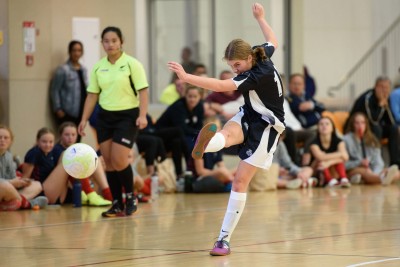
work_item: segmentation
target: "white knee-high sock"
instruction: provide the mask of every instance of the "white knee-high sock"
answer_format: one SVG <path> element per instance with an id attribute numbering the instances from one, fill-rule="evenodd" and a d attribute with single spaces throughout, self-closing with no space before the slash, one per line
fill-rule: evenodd
<path id="1" fill-rule="evenodd" d="M 241 216 L 245 206 L 247 195 L 247 193 L 242 193 L 231 191 L 230 197 L 225 215 L 223 222 L 218 240 L 224 239 L 225 240 L 229 242 L 232 234 Z"/>
<path id="2" fill-rule="evenodd" d="M 226 142 L 225 138 L 223 134 L 219 132 L 217 132 L 211 139 L 208 144 L 205 150 L 205 152 L 216 152 L 224 148 L 226 143 Z"/>

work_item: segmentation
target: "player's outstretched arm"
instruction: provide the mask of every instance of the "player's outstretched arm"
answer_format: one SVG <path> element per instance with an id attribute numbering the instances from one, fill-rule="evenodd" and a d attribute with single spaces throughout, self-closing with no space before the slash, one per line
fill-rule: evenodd
<path id="1" fill-rule="evenodd" d="M 236 90 L 236 86 L 232 80 L 230 79 L 225 80 L 221 80 L 213 78 L 198 76 L 186 73 L 180 63 L 174 62 L 168 62 L 168 68 L 176 73 L 180 80 L 198 87 L 206 89 L 217 92 L 231 91 Z"/>
<path id="2" fill-rule="evenodd" d="M 262 31 L 266 41 L 271 43 L 274 45 L 275 49 L 278 47 L 278 42 L 275 33 L 265 19 L 265 14 L 264 9 L 262 5 L 258 3 L 254 3 L 252 7 L 253 14 L 259 25 Z"/>

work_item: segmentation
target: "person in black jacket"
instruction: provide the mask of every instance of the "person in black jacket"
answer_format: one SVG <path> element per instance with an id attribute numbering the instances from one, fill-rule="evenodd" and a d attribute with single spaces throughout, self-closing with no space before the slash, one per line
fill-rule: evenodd
<path id="1" fill-rule="evenodd" d="M 320 103 L 308 95 L 305 90 L 305 84 L 304 75 L 296 73 L 290 76 L 289 81 L 289 94 L 287 98 L 291 110 L 301 124 L 304 129 L 309 128 L 317 125 L 322 113 L 325 109 L 324 104 Z"/>
<path id="2" fill-rule="evenodd" d="M 362 112 L 367 116 L 371 129 L 375 136 L 380 140 L 384 138 L 388 138 L 389 145 L 390 165 L 396 164 L 400 166 L 400 155 L 399 142 L 400 134 L 391 110 L 389 99 L 391 91 L 391 82 L 389 78 L 385 76 L 379 76 L 376 80 L 374 88 L 366 91 L 355 101 L 353 107 L 350 112 L 350 117 L 357 112 Z"/>
<path id="3" fill-rule="evenodd" d="M 185 97 L 181 98 L 168 107 L 162 115 L 158 119 L 155 125 L 155 129 L 161 129 L 171 127 L 178 127 L 182 129 L 185 135 L 186 143 L 189 148 L 193 148 L 197 135 L 201 129 L 203 125 L 204 113 L 203 101 L 202 99 L 204 90 L 198 87 L 189 86 L 186 90 Z"/>

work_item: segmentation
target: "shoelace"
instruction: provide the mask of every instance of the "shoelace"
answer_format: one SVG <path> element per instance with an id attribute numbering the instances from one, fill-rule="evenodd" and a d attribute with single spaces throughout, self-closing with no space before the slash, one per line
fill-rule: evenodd
<path id="1" fill-rule="evenodd" d="M 222 248 L 224 247 L 224 243 L 228 244 L 228 242 L 223 239 L 229 236 L 228 235 L 224 235 L 226 236 L 223 236 L 221 240 L 218 240 L 216 245 L 218 248 Z"/>

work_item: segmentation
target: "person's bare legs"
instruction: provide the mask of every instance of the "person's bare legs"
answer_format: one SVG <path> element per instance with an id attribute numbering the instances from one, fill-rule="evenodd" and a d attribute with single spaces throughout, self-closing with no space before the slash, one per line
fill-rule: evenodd
<path id="1" fill-rule="evenodd" d="M 101 190 L 103 190 L 109 187 L 107 180 L 105 171 L 102 164 L 100 162 L 97 167 L 95 171 L 92 176 L 93 180 L 98 186 Z"/>
<path id="2" fill-rule="evenodd" d="M 68 184 L 68 175 L 65 171 L 62 165 L 63 164 L 58 164 L 43 183 L 42 185 L 45 195 L 48 199 L 48 204 L 52 204 L 56 203 L 58 198 L 60 198 L 60 202 L 63 203 L 65 199 L 67 194 Z"/>
<path id="3" fill-rule="evenodd" d="M 22 199 L 18 192 L 11 183 L 10 183 L 6 180 L 0 178 L 0 210 L 6 211 L 10 211 L 17 210 L 20 208 Z"/>
<path id="4" fill-rule="evenodd" d="M 222 130 L 216 132 L 218 126 L 214 123 L 209 123 L 204 126 L 201 130 L 198 136 L 194 147 L 192 153 L 192 157 L 195 159 L 201 159 L 204 153 L 209 152 L 216 152 L 226 147 L 241 143 L 243 142 L 244 138 L 241 126 L 239 123 L 232 121 L 228 121 L 224 126 Z"/>
<path id="5" fill-rule="evenodd" d="M 27 200 L 30 200 L 34 198 L 41 193 L 43 189 L 41 183 L 37 181 L 32 181 L 29 185 L 19 190 L 18 190 L 20 194 L 24 196 Z"/>
<path id="6" fill-rule="evenodd" d="M 105 166 L 105 171 L 115 171 L 115 170 L 112 165 L 111 158 L 111 154 L 112 140 L 110 139 L 100 143 L 100 148 L 103 160 L 104 160 Z"/>
<path id="7" fill-rule="evenodd" d="M 224 126 L 222 130 L 218 132 L 224 135 L 225 139 L 225 147 L 229 147 L 233 145 L 240 144 L 243 142 L 244 138 L 242 128 L 238 123 L 232 121 L 228 121 Z"/>
<path id="8" fill-rule="evenodd" d="M 0 179 L 0 202 L 6 201 L 5 202 L 13 200 L 21 200 L 21 197 L 18 192 L 13 185 L 6 180 L 4 179 Z"/>
<path id="9" fill-rule="evenodd" d="M 367 184 L 381 184 L 381 179 L 379 175 L 372 172 L 365 168 L 361 167 L 357 167 L 348 172 L 348 176 L 350 177 L 356 174 L 361 174 L 362 180 Z"/>
<path id="10" fill-rule="evenodd" d="M 246 193 L 248 189 L 248 186 L 252 178 L 255 174 L 258 168 L 244 161 L 240 161 L 239 164 L 238 168 L 233 181 L 232 188 L 233 191 L 242 193 Z"/>

